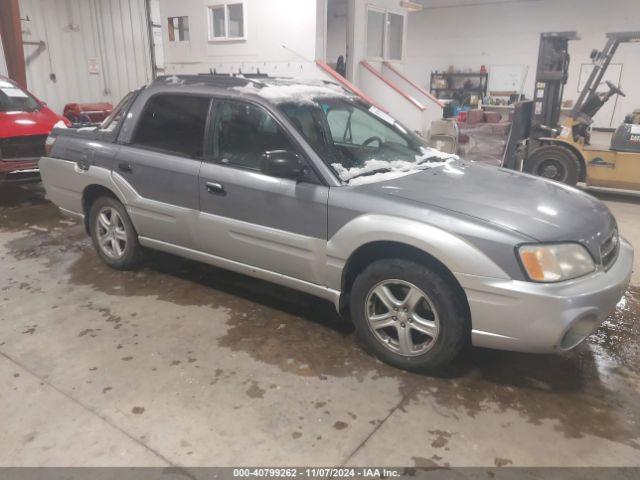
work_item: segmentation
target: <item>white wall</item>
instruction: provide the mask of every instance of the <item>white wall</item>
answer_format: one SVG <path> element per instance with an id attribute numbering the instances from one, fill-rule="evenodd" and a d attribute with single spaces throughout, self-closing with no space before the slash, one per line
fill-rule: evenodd
<path id="1" fill-rule="evenodd" d="M 151 81 L 151 72 L 144 6 L 144 0 L 20 0 L 20 12 L 22 19 L 28 16 L 29 21 L 22 21 L 23 41 L 28 42 L 45 42 L 43 47 L 28 44 L 24 46 L 28 89 L 45 102 L 55 111 L 61 114 L 64 104 L 71 102 L 96 102 L 107 101 L 115 104 L 129 91 Z M 90 73 L 88 62 L 91 58 L 96 60 L 98 73 Z"/>
<path id="2" fill-rule="evenodd" d="M 425 8 L 422 12 L 409 15 L 408 41 L 404 70 L 414 80 L 428 88 L 430 71 L 446 69 L 450 67 L 479 69 L 481 65 L 530 65 L 524 93 L 531 99 L 534 88 L 540 33 L 555 31 L 577 31 L 583 39 L 570 43 L 571 62 L 569 80 L 565 88 L 564 99 L 578 99 L 578 79 L 582 63 L 589 63 L 589 51 L 604 48 L 606 32 L 640 30 L 640 2 L 636 0 L 547 0 L 508 2 L 503 3 L 476 1 L 482 5 L 454 6 L 450 3 L 437 0 L 424 0 L 425 5 L 442 5 L 435 8 Z M 637 86 L 640 79 L 640 44 L 621 44 L 613 63 L 623 63 L 621 85 L 627 94 L 627 98 L 618 98 L 612 125 L 620 124 L 626 113 L 640 106 L 640 90 Z M 608 127 L 612 117 L 607 117 L 605 108 L 596 118 L 595 126 Z"/>
<path id="3" fill-rule="evenodd" d="M 166 73 L 206 73 L 211 68 L 220 73 L 237 72 L 239 68 L 246 73 L 252 73 L 259 69 L 264 74 L 293 76 L 318 76 L 314 62 L 316 58 L 316 0 L 244 0 L 246 21 L 246 40 L 224 41 L 208 41 L 208 33 L 207 6 L 223 3 L 219 0 L 160 0 L 160 8 L 164 39 L 166 69 Z M 169 42 L 166 25 L 168 16 L 189 16 L 190 42 Z"/>

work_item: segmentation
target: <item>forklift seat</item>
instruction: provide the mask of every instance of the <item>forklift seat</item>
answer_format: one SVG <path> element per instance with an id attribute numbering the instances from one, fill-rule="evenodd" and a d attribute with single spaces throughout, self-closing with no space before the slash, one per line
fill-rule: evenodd
<path id="1" fill-rule="evenodd" d="M 610 150 L 614 151 L 636 153 L 640 153 L 640 125 L 626 123 L 622 123 L 616 130 L 616 131 L 612 137 Z"/>

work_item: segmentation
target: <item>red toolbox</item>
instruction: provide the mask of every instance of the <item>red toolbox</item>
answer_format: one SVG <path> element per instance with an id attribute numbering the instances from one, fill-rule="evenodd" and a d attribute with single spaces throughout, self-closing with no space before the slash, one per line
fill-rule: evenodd
<path id="1" fill-rule="evenodd" d="M 74 124 L 100 123 L 112 112 L 113 108 L 112 104 L 105 102 L 99 103 L 70 103 L 65 105 L 63 115 L 67 118 Z"/>

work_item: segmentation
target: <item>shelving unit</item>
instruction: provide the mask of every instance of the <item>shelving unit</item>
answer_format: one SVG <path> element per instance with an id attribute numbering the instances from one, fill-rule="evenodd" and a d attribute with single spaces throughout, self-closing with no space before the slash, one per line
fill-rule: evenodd
<path id="1" fill-rule="evenodd" d="M 435 71 L 431 73 L 430 84 L 430 93 L 440 99 L 455 99 L 462 105 L 469 105 L 472 103 L 477 103 L 477 99 L 483 99 L 487 93 L 488 73 L 475 72 L 469 73 L 454 72 L 452 73 Z"/>

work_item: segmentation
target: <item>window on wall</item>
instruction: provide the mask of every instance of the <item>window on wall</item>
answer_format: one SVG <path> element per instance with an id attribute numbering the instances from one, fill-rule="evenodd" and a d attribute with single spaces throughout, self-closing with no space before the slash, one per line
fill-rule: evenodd
<path id="1" fill-rule="evenodd" d="M 373 59 L 398 60 L 402 60 L 404 33 L 404 17 L 403 15 L 373 8 L 369 8 L 367 12 L 367 33 L 366 42 L 367 57 Z"/>
<path id="2" fill-rule="evenodd" d="M 178 17 L 168 17 L 168 34 L 170 42 L 183 41 L 189 41 L 189 24 L 187 16 L 182 16 Z"/>
<path id="3" fill-rule="evenodd" d="M 387 13 L 387 58 L 391 60 L 402 60 L 403 44 L 404 16 L 399 14 Z"/>
<path id="4" fill-rule="evenodd" d="M 241 40 L 245 38 L 245 26 L 244 3 L 227 3 L 225 4 L 213 5 L 208 7 L 209 27 L 209 40 Z"/>

